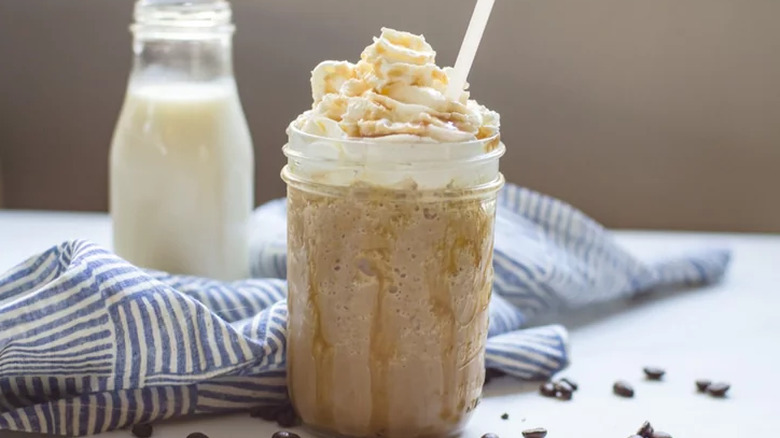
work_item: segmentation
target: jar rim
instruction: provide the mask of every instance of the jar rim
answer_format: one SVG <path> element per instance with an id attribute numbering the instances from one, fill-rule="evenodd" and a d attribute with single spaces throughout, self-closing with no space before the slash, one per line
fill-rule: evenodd
<path id="1" fill-rule="evenodd" d="M 408 186 L 410 181 L 417 187 L 423 189 L 440 189 L 450 187 L 459 189 L 472 187 L 494 180 L 499 173 L 499 160 L 506 150 L 498 135 L 487 139 L 456 143 L 385 142 L 362 139 L 335 139 L 309 134 L 293 127 L 288 131 L 289 139 L 282 151 L 288 159 L 289 172 L 304 179 L 325 184 L 341 186 L 364 182 L 385 187 Z"/>
<path id="2" fill-rule="evenodd" d="M 505 185 L 505 177 L 498 171 L 493 179 L 485 181 L 466 187 L 460 187 L 410 188 L 408 184 L 394 187 L 390 187 L 363 181 L 356 184 L 341 185 L 307 179 L 298 175 L 291 169 L 290 165 L 285 165 L 281 172 L 281 178 L 288 186 L 305 192 L 322 196 L 341 197 L 348 193 L 351 197 L 371 199 L 376 196 L 376 190 L 382 190 L 385 194 L 394 196 L 398 200 L 404 199 L 424 202 L 432 200 L 455 199 L 464 200 L 494 196 Z"/>
<path id="3" fill-rule="evenodd" d="M 504 144 L 500 141 L 500 132 L 488 138 L 461 142 L 445 143 L 429 142 L 395 142 L 356 138 L 330 138 L 304 132 L 291 124 L 288 130 L 288 142 L 283 148 L 283 153 L 289 158 L 334 165 L 373 166 L 397 166 L 406 167 L 411 165 L 440 166 L 450 166 L 455 164 L 468 165 L 493 161 L 503 156 L 506 151 Z"/>
<path id="4" fill-rule="evenodd" d="M 423 142 L 425 141 L 411 143 L 407 141 L 391 141 L 377 140 L 377 138 L 360 138 L 356 137 L 334 138 L 308 133 L 295 126 L 295 121 L 288 126 L 288 134 L 291 138 L 293 134 L 301 137 L 319 141 L 337 142 L 346 144 L 383 145 L 413 144 L 423 146 L 427 145 L 436 146 L 457 146 L 466 147 L 478 145 L 483 145 L 500 142 L 501 136 L 499 131 L 493 135 L 485 138 L 458 142 L 440 142 L 436 141 L 430 142 Z"/>

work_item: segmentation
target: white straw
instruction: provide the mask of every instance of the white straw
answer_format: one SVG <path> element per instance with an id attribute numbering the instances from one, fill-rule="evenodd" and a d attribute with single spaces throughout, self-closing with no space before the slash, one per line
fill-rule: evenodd
<path id="1" fill-rule="evenodd" d="M 494 4 L 495 0 L 478 0 L 467 31 L 462 44 L 454 69 L 454 73 L 446 92 L 447 97 L 452 100 L 458 100 L 464 88 L 490 15 Z"/>

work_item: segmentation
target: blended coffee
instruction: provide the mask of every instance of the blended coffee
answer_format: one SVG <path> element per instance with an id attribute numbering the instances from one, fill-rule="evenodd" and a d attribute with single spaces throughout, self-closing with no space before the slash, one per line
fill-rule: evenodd
<path id="1" fill-rule="evenodd" d="M 325 61 L 312 74 L 314 106 L 289 126 L 290 139 L 284 150 L 290 162 L 282 173 L 288 184 L 288 277 L 289 281 L 288 376 L 291 400 L 307 426 L 331 436 L 410 438 L 447 436 L 458 433 L 479 401 L 484 377 L 484 350 L 488 327 L 488 307 L 492 284 L 492 260 L 496 194 L 503 182 L 497 163 L 505 148 L 499 141 L 499 115 L 469 99 L 465 91 L 458 102 L 445 98 L 449 70 L 435 66 L 435 53 L 422 36 L 386 29 L 363 53 L 359 63 Z"/>

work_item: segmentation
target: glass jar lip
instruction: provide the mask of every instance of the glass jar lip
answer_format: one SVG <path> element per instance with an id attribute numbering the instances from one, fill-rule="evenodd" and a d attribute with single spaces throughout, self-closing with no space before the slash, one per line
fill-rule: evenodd
<path id="1" fill-rule="evenodd" d="M 404 142 L 376 141 L 371 139 L 349 138 L 331 138 L 305 132 L 296 127 L 293 122 L 288 128 L 288 142 L 283 148 L 283 153 L 289 158 L 342 166 L 346 165 L 363 166 L 423 165 L 432 166 L 470 165 L 499 159 L 507 151 L 500 139 L 500 132 L 488 138 L 463 142 L 444 143 L 438 142 Z"/>
<path id="2" fill-rule="evenodd" d="M 341 185 L 318 181 L 299 176 L 292 170 L 290 165 L 285 165 L 281 172 L 281 178 L 288 186 L 305 192 L 323 196 L 342 197 L 347 193 L 352 197 L 374 199 L 376 189 L 384 190 L 388 194 L 395 194 L 397 200 L 407 199 L 417 201 L 455 199 L 461 200 L 485 198 L 487 196 L 494 196 L 505 184 L 505 177 L 498 171 L 493 179 L 465 187 L 451 187 L 447 186 L 432 188 L 415 188 L 410 190 L 407 182 L 400 187 L 390 187 L 364 182 L 355 184 Z"/>
<path id="3" fill-rule="evenodd" d="M 480 139 L 458 142 L 440 142 L 434 141 L 430 142 L 422 141 L 418 142 L 377 140 L 373 138 L 358 138 L 354 137 L 336 138 L 323 136 L 306 132 L 297 127 L 294 120 L 288 127 L 288 137 L 296 136 L 314 141 L 333 142 L 341 144 L 358 145 L 396 146 L 399 145 L 413 145 L 423 147 L 427 146 L 436 147 L 458 147 L 465 148 L 474 147 L 478 145 L 487 145 L 496 144 L 485 152 L 496 149 L 501 140 L 501 135 L 498 131 L 492 136 Z"/>

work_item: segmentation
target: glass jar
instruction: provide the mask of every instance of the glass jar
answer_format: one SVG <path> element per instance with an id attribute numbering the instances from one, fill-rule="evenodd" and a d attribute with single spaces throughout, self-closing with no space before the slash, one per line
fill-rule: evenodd
<path id="1" fill-rule="evenodd" d="M 307 426 L 328 436 L 404 438 L 450 436 L 461 429 L 480 399 L 484 379 L 484 356 L 493 273 L 492 262 L 496 196 L 504 182 L 497 165 L 505 149 L 498 137 L 463 143 L 390 143 L 373 140 L 334 140 L 306 134 L 291 126 L 284 151 L 289 161 L 282 174 L 288 185 L 288 381 L 291 400 Z"/>
<path id="2" fill-rule="evenodd" d="M 251 137 L 239 98 L 232 68 L 232 35 L 234 31 L 229 3 L 222 0 L 196 1 L 142 0 L 136 3 L 134 32 L 134 61 L 125 100 L 112 142 L 110 158 L 110 208 L 113 221 L 114 248 L 119 255 L 140 266 L 176 273 L 230 280 L 245 278 L 249 276 L 249 220 L 254 202 L 254 161 Z"/>

